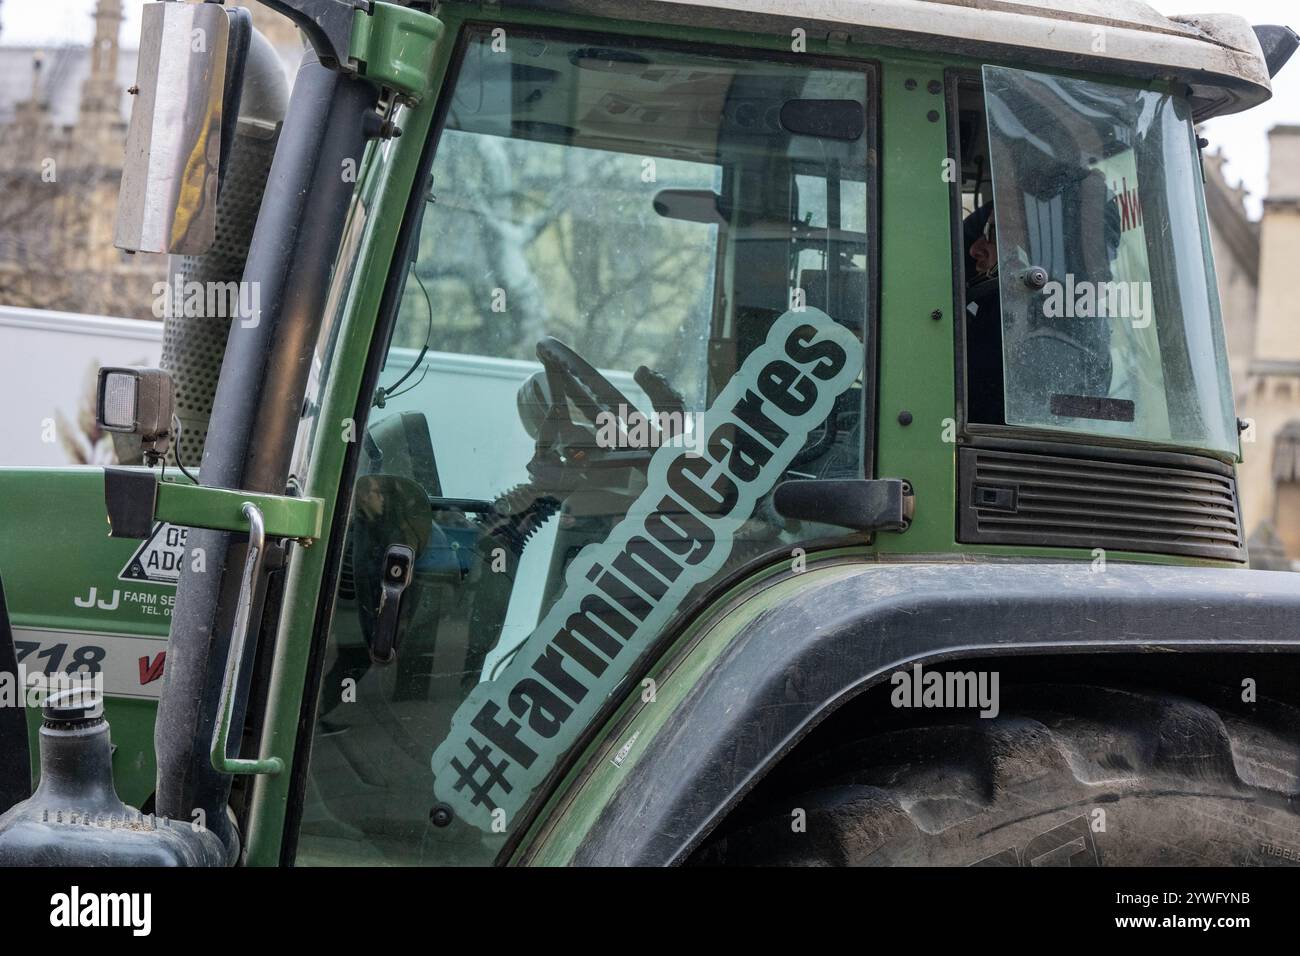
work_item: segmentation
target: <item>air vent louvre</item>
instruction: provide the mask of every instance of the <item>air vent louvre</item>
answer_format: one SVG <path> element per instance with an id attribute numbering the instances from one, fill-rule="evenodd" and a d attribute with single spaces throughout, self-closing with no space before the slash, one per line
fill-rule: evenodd
<path id="1" fill-rule="evenodd" d="M 1207 463 L 1206 468 L 1016 452 L 968 447 L 959 450 L 959 532 L 962 542 L 1097 548 L 1245 560 L 1235 480 Z"/>

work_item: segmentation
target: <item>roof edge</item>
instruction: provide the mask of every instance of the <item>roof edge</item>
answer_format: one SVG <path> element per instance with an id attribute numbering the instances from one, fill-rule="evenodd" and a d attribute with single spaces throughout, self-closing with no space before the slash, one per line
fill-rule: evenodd
<path id="1" fill-rule="evenodd" d="M 916 51 L 933 51 L 939 41 L 947 54 L 1042 68 L 1104 73 L 1144 80 L 1171 79 L 1189 86 L 1196 121 L 1249 108 L 1271 97 L 1271 84 L 1261 48 L 1248 21 L 1234 13 L 1164 17 L 1144 3 L 1119 0 L 941 0 L 609 0 L 494 0 L 494 7 L 607 17 L 623 25 L 639 22 L 788 36 L 794 28 L 804 28 L 809 39 L 833 39 L 847 45 L 881 45 Z M 449 4 L 483 10 L 480 0 L 448 0 Z"/>

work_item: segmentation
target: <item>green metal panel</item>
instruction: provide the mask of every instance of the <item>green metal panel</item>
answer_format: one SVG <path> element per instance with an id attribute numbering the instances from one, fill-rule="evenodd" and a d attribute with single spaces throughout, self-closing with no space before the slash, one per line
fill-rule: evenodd
<path id="1" fill-rule="evenodd" d="M 72 655 L 82 648 L 106 649 L 112 664 L 105 710 L 112 727 L 114 777 L 121 799 L 138 808 L 153 792 L 156 772 L 153 749 L 154 698 L 162 682 L 163 653 L 176 589 L 171 585 L 121 577 L 141 541 L 109 538 L 103 494 L 103 470 L 91 467 L 67 468 L 9 468 L 0 470 L 0 497 L 4 511 L 0 548 L 0 570 L 16 641 L 41 644 L 20 662 L 28 671 L 72 666 Z M 34 776 L 36 772 L 36 735 L 40 722 L 39 710 L 28 708 Z"/>
<path id="2" fill-rule="evenodd" d="M 880 241 L 881 271 L 877 445 L 877 475 L 909 479 L 916 492 L 916 513 L 910 529 L 903 535 L 880 534 L 875 543 L 879 551 L 946 552 L 955 548 L 955 444 L 943 441 L 945 426 L 955 415 L 953 298 L 949 184 L 942 175 L 948 146 L 942 63 L 886 63 L 882 68 Z M 910 424 L 901 424 L 903 414 L 910 415 Z"/>

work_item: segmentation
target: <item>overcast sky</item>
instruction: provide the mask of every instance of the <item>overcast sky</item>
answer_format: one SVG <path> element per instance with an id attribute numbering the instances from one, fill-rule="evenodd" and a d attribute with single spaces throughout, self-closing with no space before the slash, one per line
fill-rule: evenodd
<path id="1" fill-rule="evenodd" d="M 1259 202 L 1267 188 L 1267 129 L 1278 123 L 1300 124 L 1300 52 L 1275 80 L 1273 100 L 1252 110 L 1211 121 L 1205 129 L 1213 147 L 1222 145 L 1230 160 L 1226 171 L 1230 183 L 1243 179 L 1253 196 L 1247 202 L 1254 216 L 1259 214 Z M 71 42 L 86 43 L 92 37 L 94 0 L 0 0 L 0 43 L 54 45 Z M 1245 17 L 1253 23 L 1284 23 L 1300 32 L 1300 2 L 1296 0 L 1147 0 L 1164 14 L 1231 12 Z M 127 19 L 122 34 L 125 43 L 134 46 L 139 33 L 139 11 L 145 0 L 122 0 Z"/>

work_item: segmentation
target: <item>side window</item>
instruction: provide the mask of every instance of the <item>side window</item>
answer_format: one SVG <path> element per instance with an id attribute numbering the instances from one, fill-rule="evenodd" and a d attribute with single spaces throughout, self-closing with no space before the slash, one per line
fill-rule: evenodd
<path id="1" fill-rule="evenodd" d="M 960 216 L 958 269 L 962 293 L 960 313 L 965 375 L 964 408 L 966 422 L 987 425 L 1005 424 L 1003 380 L 1002 327 L 992 180 L 988 155 L 988 141 L 983 88 L 975 78 L 963 77 L 955 80 L 956 108 L 949 113 L 955 119 L 960 175 L 954 176 Z"/>
<path id="2" fill-rule="evenodd" d="M 1231 452 L 1238 447 L 1189 106 L 1172 94 L 986 66 L 983 75 L 992 194 L 986 229 L 994 252 L 987 273 L 998 280 L 987 301 L 991 311 L 1000 303 L 1006 424 L 1169 442 Z"/>
<path id="3" fill-rule="evenodd" d="M 466 35 L 425 191 L 421 225 L 360 457 L 341 579 L 328 639 L 298 862 L 479 864 L 492 860 L 585 728 L 609 701 L 626 695 L 636 662 L 694 609 L 708 589 L 756 558 L 788 560 L 795 548 L 844 536 L 842 530 L 781 518 L 771 505 L 772 491 L 784 478 L 860 477 L 866 466 L 867 337 L 870 333 L 874 176 L 869 68 L 664 49 L 619 40 L 512 34 L 506 52 L 495 52 L 489 32 Z"/>

